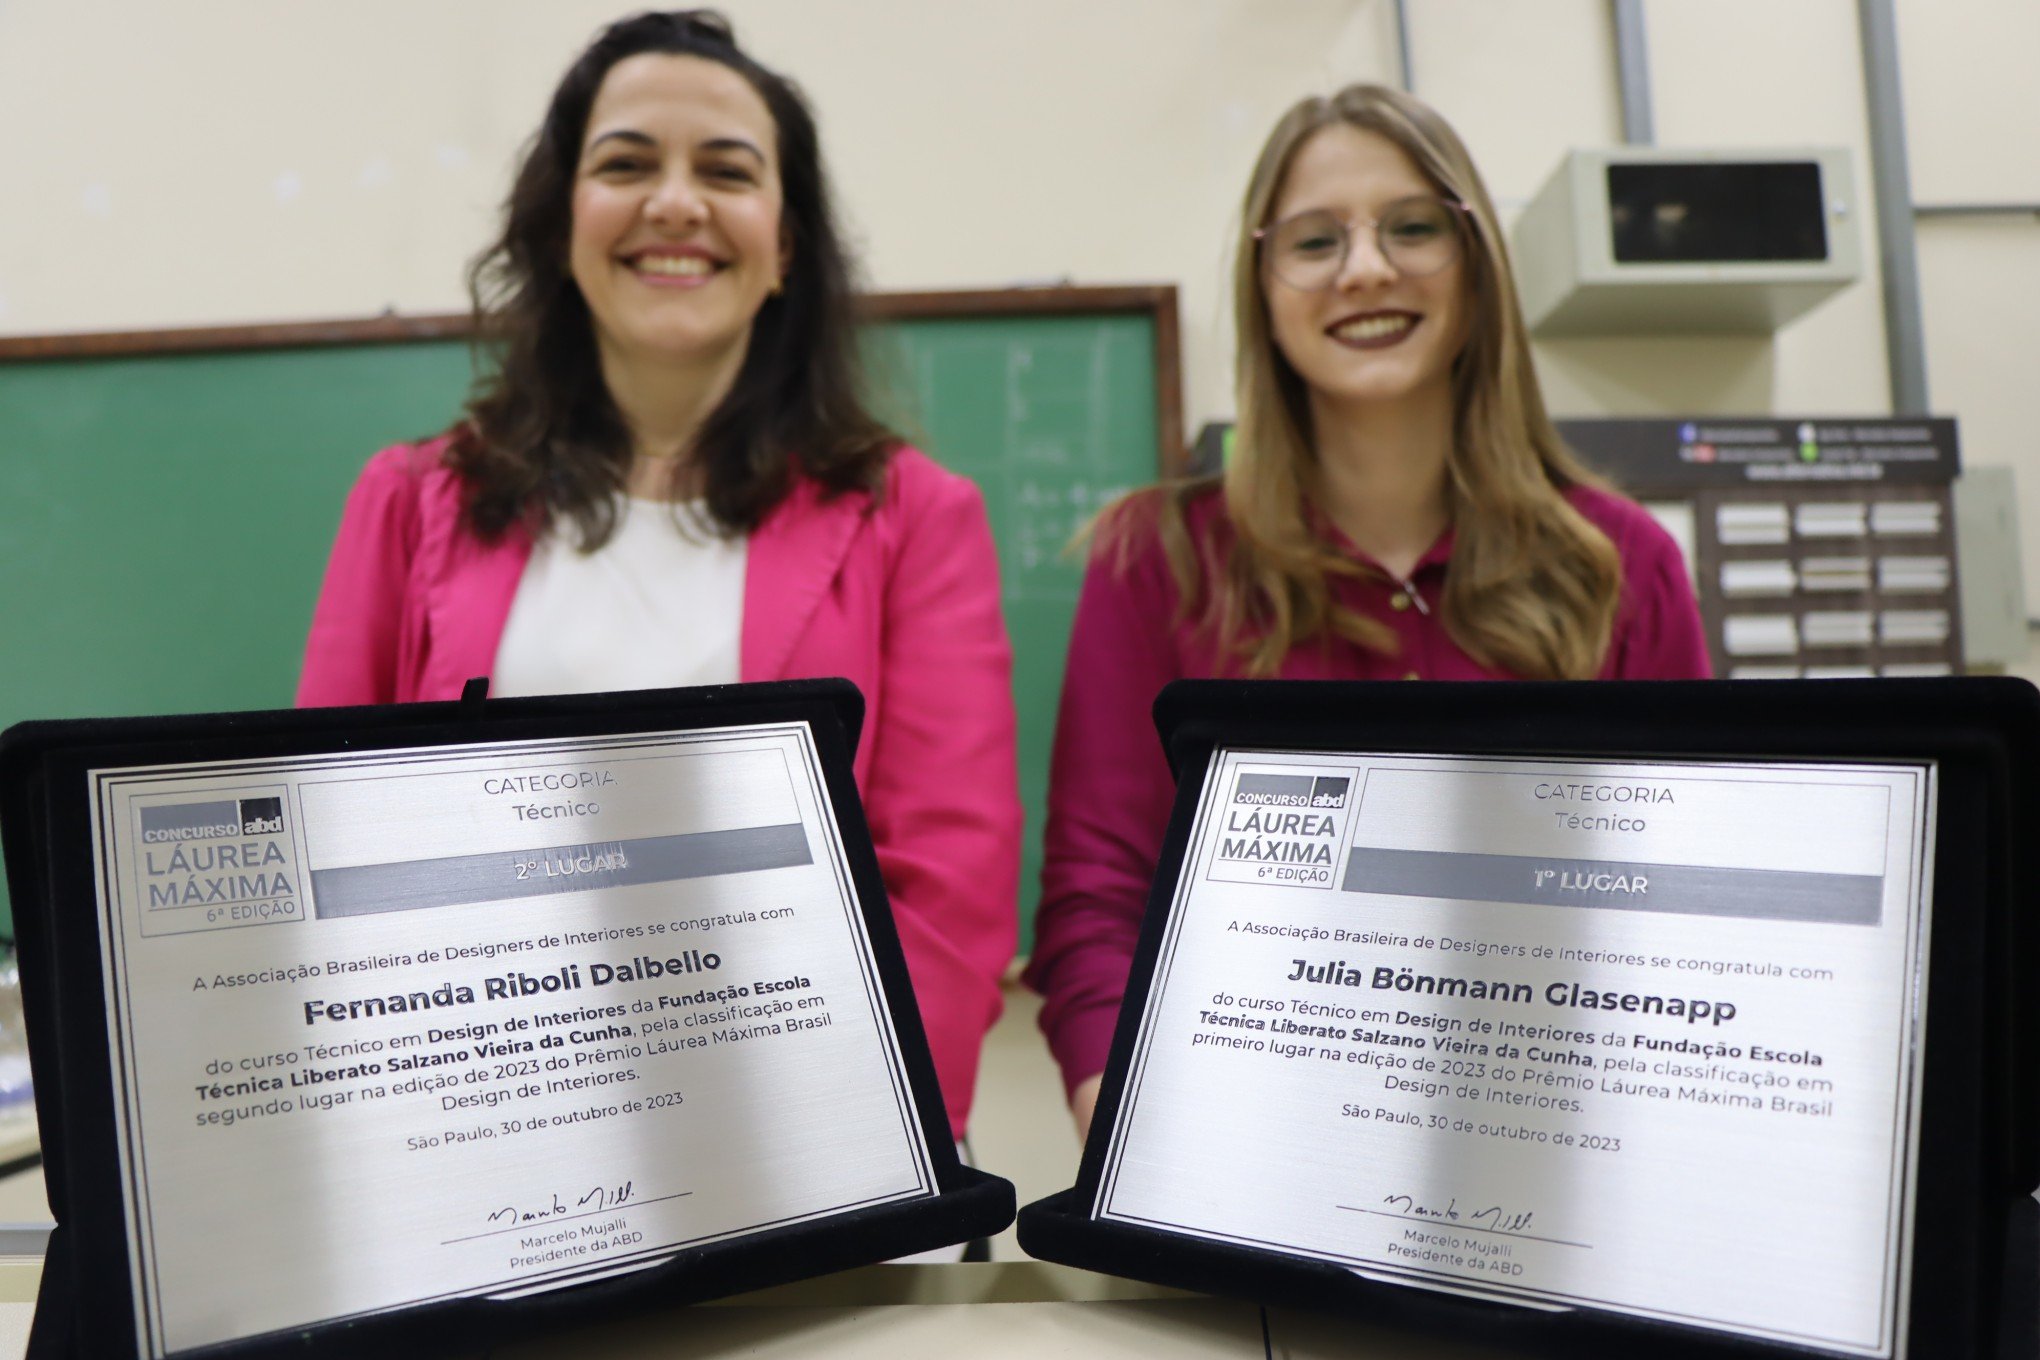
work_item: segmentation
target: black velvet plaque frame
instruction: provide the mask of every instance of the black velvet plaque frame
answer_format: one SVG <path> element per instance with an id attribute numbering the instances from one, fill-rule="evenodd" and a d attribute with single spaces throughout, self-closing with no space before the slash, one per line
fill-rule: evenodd
<path id="1" fill-rule="evenodd" d="M 2040 1170 L 2040 693 L 2020 679 L 1963 678 L 1871 681 L 1519 683 L 1179 682 L 1161 693 L 1154 715 L 1180 783 L 1077 1186 L 1022 1209 L 1019 1241 L 1035 1257 L 1156 1283 L 1334 1313 L 1539 1355 L 1693 1358 L 1836 1354 L 1591 1309 L 1552 1313 L 1366 1279 L 1332 1263 L 1091 1217 L 1211 753 L 1218 747 L 1588 759 L 1846 761 L 1935 760 L 1939 774 L 1923 1066 L 1906 1350 L 1908 1359 L 2040 1355 L 2040 1228 L 2033 1192 Z"/>
<path id="2" fill-rule="evenodd" d="M 47 1191 L 54 1220 L 29 1347 L 30 1357 L 128 1357 L 138 1353 L 122 1183 L 115 1139 L 114 1094 L 88 808 L 89 769 L 804 722 L 811 730 L 935 1175 L 936 1194 L 680 1250 L 672 1260 L 633 1273 L 513 1299 L 465 1298 L 175 1352 L 180 1357 L 436 1356 L 641 1308 L 705 1300 L 950 1245 L 1001 1231 L 1014 1217 L 1011 1183 L 960 1164 L 851 770 L 863 699 L 848 681 L 825 680 L 599 695 L 356 708 L 21 724 L 0 735 L 0 821 L 16 926 Z"/>

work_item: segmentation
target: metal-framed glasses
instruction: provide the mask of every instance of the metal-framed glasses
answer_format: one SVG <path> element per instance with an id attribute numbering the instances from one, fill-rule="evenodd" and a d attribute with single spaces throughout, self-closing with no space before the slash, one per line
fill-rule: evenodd
<path id="1" fill-rule="evenodd" d="M 1462 249 L 1468 206 L 1458 200 L 1416 195 L 1389 203 L 1372 221 L 1376 248 L 1383 259 L 1404 278 L 1437 274 L 1454 263 Z M 1346 220 L 1322 208 L 1298 214 L 1254 231 L 1266 267 L 1285 284 L 1300 291 L 1319 291 L 1332 288 L 1349 260 L 1354 232 L 1369 219 Z"/>

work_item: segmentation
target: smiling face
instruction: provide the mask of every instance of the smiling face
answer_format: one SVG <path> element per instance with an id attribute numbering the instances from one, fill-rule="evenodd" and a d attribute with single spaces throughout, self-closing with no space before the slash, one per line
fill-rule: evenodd
<path id="1" fill-rule="evenodd" d="M 1452 364 L 1465 342 L 1469 309 L 1463 248 L 1448 266 L 1420 277 L 1402 274 L 1380 252 L 1374 224 L 1393 204 L 1440 193 L 1404 151 L 1381 134 L 1338 122 L 1313 133 L 1297 150 L 1272 205 L 1270 223 L 1284 222 L 1310 212 L 1325 212 L 1346 224 L 1352 236 L 1348 258 L 1326 288 L 1299 290 L 1264 265 L 1260 275 L 1272 336 L 1279 349 L 1307 386 L 1314 408 L 1450 399 Z"/>
<path id="2" fill-rule="evenodd" d="M 741 74 L 717 62 L 693 56 L 647 53 L 620 60 L 606 75 L 590 110 L 573 187 L 569 269 L 589 308 L 606 372 L 631 366 L 740 362 L 754 318 L 784 274 L 786 258 L 775 123 L 763 99 Z"/>

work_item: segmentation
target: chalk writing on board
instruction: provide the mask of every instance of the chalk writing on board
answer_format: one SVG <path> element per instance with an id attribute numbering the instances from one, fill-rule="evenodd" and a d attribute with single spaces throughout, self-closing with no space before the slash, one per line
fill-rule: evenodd
<path id="1" fill-rule="evenodd" d="M 1122 483 L 1093 484 L 1080 480 L 1064 486 L 1022 479 L 1013 490 L 1006 527 L 1012 541 L 1008 566 L 1022 575 L 1011 583 L 1014 594 L 1029 594 L 1026 574 L 1045 568 L 1054 569 L 1057 575 L 1051 584 L 1058 594 L 1067 594 L 1065 552 L 1078 532 L 1088 525 L 1099 510 L 1132 488 Z"/>

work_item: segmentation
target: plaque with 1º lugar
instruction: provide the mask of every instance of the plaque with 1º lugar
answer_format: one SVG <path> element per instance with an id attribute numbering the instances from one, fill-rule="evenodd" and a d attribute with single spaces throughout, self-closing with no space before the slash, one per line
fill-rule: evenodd
<path id="1" fill-rule="evenodd" d="M 1581 761 L 1218 749 L 1208 767 L 1092 1211 L 1096 1218 L 1332 1261 L 1369 1276 L 1531 1305 L 1593 1308 L 1847 1354 L 1890 1357 L 1904 1348 L 1920 1069 L 1936 771 L 1931 763 Z"/>

